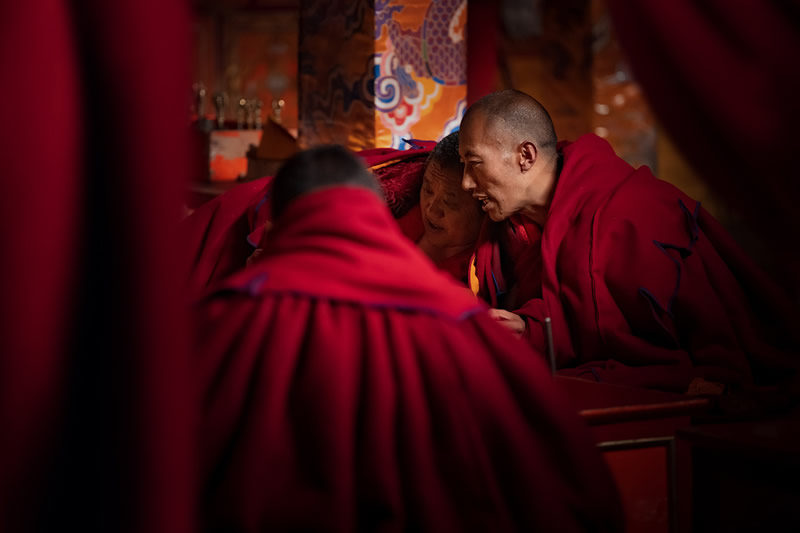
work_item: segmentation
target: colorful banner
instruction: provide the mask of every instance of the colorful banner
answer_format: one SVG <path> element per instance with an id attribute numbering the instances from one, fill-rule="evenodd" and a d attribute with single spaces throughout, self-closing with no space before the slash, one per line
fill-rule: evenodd
<path id="1" fill-rule="evenodd" d="M 300 34 L 300 141 L 303 146 L 332 142 L 344 144 L 354 149 L 381 147 L 410 148 L 402 139 L 411 138 L 437 140 L 458 128 L 466 106 L 466 44 L 467 0 L 374 0 L 339 1 L 307 0 L 302 3 Z"/>
<path id="2" fill-rule="evenodd" d="M 408 147 L 403 138 L 433 139 L 437 140 L 458 128 L 466 106 L 466 44 L 467 0 L 375 0 L 375 85 L 376 145 L 403 149 Z"/>

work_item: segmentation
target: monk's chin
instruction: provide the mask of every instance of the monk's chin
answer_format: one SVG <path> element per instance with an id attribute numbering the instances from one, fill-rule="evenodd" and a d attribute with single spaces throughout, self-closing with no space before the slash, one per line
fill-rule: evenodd
<path id="1" fill-rule="evenodd" d="M 429 243 L 438 248 L 447 248 L 453 245 L 446 234 L 442 233 L 438 234 L 433 234 L 435 235 L 428 234 L 427 239 Z"/>
<path id="2" fill-rule="evenodd" d="M 487 212 L 487 214 L 492 221 L 496 222 L 500 222 L 506 219 L 508 217 L 507 216 L 494 210 L 491 210 Z"/>

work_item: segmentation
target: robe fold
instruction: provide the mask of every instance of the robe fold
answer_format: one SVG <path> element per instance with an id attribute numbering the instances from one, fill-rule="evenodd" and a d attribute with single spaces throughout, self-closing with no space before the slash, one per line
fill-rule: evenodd
<path id="1" fill-rule="evenodd" d="M 722 227 L 696 202 L 668 183 L 655 178 L 647 167 L 635 169 L 617 156 L 607 142 L 591 134 L 573 142 L 558 145 L 564 161 L 541 237 L 539 259 L 523 246 L 512 247 L 509 259 L 513 267 L 505 266 L 505 277 L 517 277 L 519 293 L 514 311 L 527 321 L 526 339 L 537 349 L 546 350 L 544 318 L 551 317 L 558 366 L 562 374 L 615 383 L 685 392 L 694 378 L 734 385 L 773 384 L 798 372 L 797 312 L 777 287 L 744 254 Z M 480 286 L 477 292 L 489 303 L 502 267 L 486 268 L 476 273 Z M 513 220 L 494 233 L 512 234 L 516 224 Z M 495 238 L 479 243 L 479 250 L 499 241 Z M 526 265 L 529 279 L 516 263 Z M 476 261 L 477 265 L 488 265 L 491 260 Z"/>
<path id="2" fill-rule="evenodd" d="M 387 208 L 373 193 L 363 189 L 335 187 L 298 198 L 275 224 L 264 254 L 249 267 L 215 285 L 197 307 L 198 329 L 196 371 L 205 398 L 202 425 L 203 520 L 209 530 L 242 531 L 407 531 L 620 531 L 621 525 L 616 492 L 603 460 L 588 438 L 585 428 L 555 387 L 541 358 L 488 317 L 485 305 L 434 266 L 400 231 Z"/>
<path id="3" fill-rule="evenodd" d="M 242 268 L 258 244 L 262 231 L 256 227 L 261 218 L 265 222 L 270 218 L 269 213 L 271 209 L 269 194 L 272 177 L 265 177 L 238 186 L 198 207 L 181 225 L 181 234 L 184 251 L 188 257 L 188 274 L 190 290 L 194 293 L 201 293 L 212 283 Z"/>

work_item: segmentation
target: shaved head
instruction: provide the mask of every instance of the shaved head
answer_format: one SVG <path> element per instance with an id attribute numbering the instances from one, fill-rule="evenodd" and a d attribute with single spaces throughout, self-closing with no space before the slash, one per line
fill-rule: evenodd
<path id="1" fill-rule="evenodd" d="M 505 90 L 485 96 L 472 105 L 467 111 L 461 124 L 468 122 L 475 115 L 480 114 L 486 119 L 488 127 L 495 128 L 497 133 L 509 136 L 512 141 L 517 143 L 525 141 L 533 142 L 541 152 L 555 153 L 557 138 L 551 118 L 548 112 L 537 100 L 522 92 L 515 90 Z"/>
<path id="2" fill-rule="evenodd" d="M 461 187 L 482 203 L 483 210 L 496 222 L 520 213 L 542 226 L 554 192 L 559 170 L 559 155 L 557 151 L 557 137 L 549 114 L 539 102 L 524 93 L 512 89 L 491 94 L 479 100 L 469 108 L 462 119 L 459 140 L 459 154 L 465 164 Z"/>
<path id="3" fill-rule="evenodd" d="M 460 159 L 458 147 L 459 132 L 455 131 L 442 138 L 435 146 L 426 162 L 426 167 L 431 164 L 435 164 L 443 171 L 451 173 L 458 177 L 459 183 L 464 166 Z"/>
<path id="4" fill-rule="evenodd" d="M 273 216 L 277 219 L 296 198 L 320 189 L 341 186 L 360 187 L 370 190 L 383 199 L 383 192 L 375 176 L 367 170 L 360 158 L 348 149 L 337 145 L 322 145 L 298 153 L 289 158 L 276 173 L 272 188 L 272 202 Z"/>

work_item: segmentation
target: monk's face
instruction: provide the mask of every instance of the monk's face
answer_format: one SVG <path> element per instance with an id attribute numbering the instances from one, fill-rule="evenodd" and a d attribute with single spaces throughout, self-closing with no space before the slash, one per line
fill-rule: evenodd
<path id="1" fill-rule="evenodd" d="M 500 221 L 520 211 L 525 205 L 525 197 L 526 185 L 516 157 L 516 146 L 496 127 L 492 127 L 480 111 L 471 115 L 467 121 L 463 121 L 459 133 L 459 153 L 465 165 L 462 183 L 463 189 L 480 202 L 482 208 L 493 221 Z"/>
<path id="2" fill-rule="evenodd" d="M 425 234 L 431 244 L 441 247 L 451 247 L 472 245 L 476 241 L 483 217 L 479 205 L 470 194 L 461 189 L 460 176 L 456 170 L 444 171 L 436 163 L 430 163 L 426 169 L 420 194 L 420 203 Z"/>

